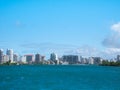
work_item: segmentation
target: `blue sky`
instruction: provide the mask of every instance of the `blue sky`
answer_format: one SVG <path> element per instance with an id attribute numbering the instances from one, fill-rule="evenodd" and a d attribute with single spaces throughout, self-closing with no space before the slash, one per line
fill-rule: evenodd
<path id="1" fill-rule="evenodd" d="M 119 53 L 120 53 L 119 46 L 118 48 L 119 44 L 120 35 L 119 35 L 115 33 L 119 33 L 120 29 L 119 25 L 120 17 L 120 1 L 118 0 L 109 0 L 111 1 L 105 0 L 0 0 L 0 33 L 1 31 L 0 38 L 0 48 L 2 48 L 6 50 L 8 48 L 13 48 L 15 52 L 17 52 L 21 54 L 30 53 L 36 53 L 38 52 L 42 54 L 47 55 L 52 52 L 55 52 L 59 54 L 65 54 L 70 53 L 68 54 L 77 53 L 85 56 L 92 55 L 92 56 L 97 55 L 106 56 L 107 53 L 108 56 L 114 55 L 114 56 Z M 117 30 L 119 32 L 115 32 L 115 30 L 114 25 L 118 25 Z M 110 53 L 112 49 L 115 53 Z M 115 36 L 119 36 L 117 37 L 115 39 Z M 110 28 L 113 27 L 112 29 Z M 114 42 L 111 41 L 116 41 Z M 91 53 L 94 52 L 93 54 Z"/>

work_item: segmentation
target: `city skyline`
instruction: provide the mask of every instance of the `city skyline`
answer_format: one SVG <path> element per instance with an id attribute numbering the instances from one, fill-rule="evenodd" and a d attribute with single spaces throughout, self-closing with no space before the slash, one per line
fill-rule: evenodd
<path id="1" fill-rule="evenodd" d="M 12 64 L 16 65 L 23 64 L 44 64 L 51 65 L 49 64 L 56 65 L 63 65 L 76 64 L 83 65 L 81 64 L 88 65 L 94 65 L 92 64 L 98 65 L 103 64 L 101 63 L 105 61 L 108 62 L 112 62 L 117 63 L 115 62 L 120 61 L 120 55 L 117 55 L 117 58 L 110 60 L 106 60 L 100 57 L 90 57 L 88 58 L 77 55 L 62 55 L 61 57 L 57 57 L 59 56 L 55 53 L 51 53 L 49 59 L 46 59 L 45 56 L 42 55 L 38 53 L 34 54 L 28 54 L 21 56 L 17 54 L 14 53 L 14 50 L 10 49 L 8 49 L 6 50 L 6 54 L 4 54 L 3 49 L 0 49 L 0 65 L 8 65 Z"/>
<path id="2" fill-rule="evenodd" d="M 91 0 L 93 1 L 86 0 L 82 1 L 76 0 L 62 0 L 58 1 L 48 0 L 42 1 L 44 0 L 19 0 L 21 1 L 15 0 L 0 0 L 0 29 L 1 33 L 0 44 L 0 48 L 2 48 L 5 50 L 8 48 L 13 48 L 15 52 L 18 52 L 19 54 L 36 53 L 38 52 L 43 54 L 44 55 L 49 56 L 50 53 L 54 52 L 58 54 L 58 55 L 71 54 L 78 54 L 82 56 L 99 56 L 105 58 L 113 58 L 118 54 L 120 54 L 120 41 L 119 43 L 120 35 L 120 14 L 119 10 L 120 6 L 119 5 L 120 1 L 116 1 L 112 0 L 108 2 L 107 0 Z"/>

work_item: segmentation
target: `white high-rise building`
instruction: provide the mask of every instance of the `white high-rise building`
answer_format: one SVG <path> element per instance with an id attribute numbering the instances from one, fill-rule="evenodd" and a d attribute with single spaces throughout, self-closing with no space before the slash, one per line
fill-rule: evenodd
<path id="1" fill-rule="evenodd" d="M 20 62 L 25 63 L 26 63 L 26 56 L 20 56 Z"/>
<path id="2" fill-rule="evenodd" d="M 53 53 L 50 55 L 50 60 L 54 61 L 57 60 L 58 60 L 58 58 L 57 54 Z"/>
<path id="3" fill-rule="evenodd" d="M 50 60 L 54 62 L 54 63 L 58 65 L 59 64 L 59 60 L 57 54 L 53 53 L 50 55 Z"/>
<path id="4" fill-rule="evenodd" d="M 7 49 L 6 55 L 7 54 L 9 57 L 9 59 L 12 63 L 13 61 L 13 50 L 11 49 Z"/>
<path id="5" fill-rule="evenodd" d="M 89 57 L 89 64 L 94 64 L 94 59 L 91 57 Z"/>
<path id="6" fill-rule="evenodd" d="M 4 55 L 3 58 L 4 63 L 8 62 L 9 60 L 9 56 L 8 55 Z"/>

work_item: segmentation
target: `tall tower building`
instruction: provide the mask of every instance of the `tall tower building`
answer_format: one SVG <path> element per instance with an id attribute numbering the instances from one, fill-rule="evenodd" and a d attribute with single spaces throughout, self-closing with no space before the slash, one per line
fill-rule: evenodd
<path id="1" fill-rule="evenodd" d="M 35 57 L 35 63 L 40 63 L 41 59 L 41 55 L 40 54 L 36 54 Z"/>
<path id="2" fill-rule="evenodd" d="M 65 55 L 61 58 L 63 58 L 63 62 L 68 62 L 70 64 L 77 64 L 79 62 L 79 58 L 78 55 Z"/>
<path id="3" fill-rule="evenodd" d="M 91 57 L 89 57 L 89 64 L 94 64 L 94 59 Z"/>
<path id="4" fill-rule="evenodd" d="M 13 54 L 13 61 L 16 62 L 18 61 L 18 55 L 17 54 Z"/>
<path id="5" fill-rule="evenodd" d="M 50 60 L 54 61 L 57 60 L 58 60 L 58 58 L 57 54 L 53 53 L 50 55 Z"/>
<path id="6" fill-rule="evenodd" d="M 26 55 L 25 56 L 26 58 L 26 62 L 30 64 L 31 63 L 33 62 L 34 55 L 30 54 Z"/>
<path id="7" fill-rule="evenodd" d="M 3 63 L 3 49 L 0 49 L 0 63 Z"/>
<path id="8" fill-rule="evenodd" d="M 117 61 L 120 61 L 120 55 L 117 55 Z"/>
<path id="9" fill-rule="evenodd" d="M 3 63 L 5 63 L 9 61 L 9 56 L 7 55 L 3 55 Z"/>
<path id="10" fill-rule="evenodd" d="M 11 49 L 7 49 L 6 54 L 7 55 L 9 56 L 9 59 L 12 63 L 13 61 L 13 50 Z"/>

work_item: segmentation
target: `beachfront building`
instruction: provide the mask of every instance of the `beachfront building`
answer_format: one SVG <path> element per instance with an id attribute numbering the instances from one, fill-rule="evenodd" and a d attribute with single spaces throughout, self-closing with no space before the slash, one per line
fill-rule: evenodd
<path id="1" fill-rule="evenodd" d="M 3 49 L 0 49 L 0 64 L 3 63 Z"/>
<path id="2" fill-rule="evenodd" d="M 99 57 L 92 57 L 94 61 L 94 64 L 98 65 L 102 63 L 102 59 Z"/>
<path id="3" fill-rule="evenodd" d="M 51 53 L 50 56 L 50 60 L 54 62 L 55 64 L 59 64 L 59 60 L 57 54 L 53 53 Z"/>
<path id="4" fill-rule="evenodd" d="M 40 54 L 36 54 L 35 57 L 35 63 L 40 63 L 42 58 L 41 59 L 41 55 Z"/>
<path id="5" fill-rule="evenodd" d="M 14 62 L 18 62 L 19 58 L 18 54 L 13 54 L 13 60 Z"/>
<path id="6" fill-rule="evenodd" d="M 61 58 L 63 58 L 63 62 L 68 62 L 70 64 L 77 64 L 79 61 L 78 55 L 65 55 Z"/>
<path id="7" fill-rule="evenodd" d="M 94 64 L 94 59 L 91 57 L 89 57 L 88 62 L 88 64 Z"/>
<path id="8" fill-rule="evenodd" d="M 117 61 L 120 61 L 120 55 L 117 55 Z"/>
<path id="9" fill-rule="evenodd" d="M 26 62 L 30 64 L 31 63 L 34 61 L 34 55 L 30 54 L 26 54 L 28 55 L 25 55 L 26 59 Z"/>
<path id="10" fill-rule="evenodd" d="M 27 63 L 26 60 L 26 56 L 20 56 L 19 60 L 18 61 L 18 62 L 23 63 Z"/>
<path id="11" fill-rule="evenodd" d="M 9 56 L 7 55 L 3 55 L 3 63 L 5 63 L 9 61 Z"/>
<path id="12" fill-rule="evenodd" d="M 57 54 L 53 53 L 51 53 L 50 56 L 50 60 L 54 61 L 57 60 L 58 60 L 58 58 Z"/>
<path id="13" fill-rule="evenodd" d="M 7 56 L 8 54 L 9 59 L 11 62 L 12 64 L 13 60 L 13 50 L 11 49 L 7 49 L 6 54 Z"/>

